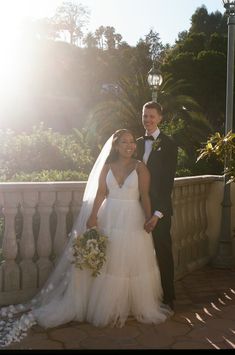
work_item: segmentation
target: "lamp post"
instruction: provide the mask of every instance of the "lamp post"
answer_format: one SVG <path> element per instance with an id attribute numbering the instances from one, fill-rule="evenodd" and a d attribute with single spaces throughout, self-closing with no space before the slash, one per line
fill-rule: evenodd
<path id="1" fill-rule="evenodd" d="M 148 78 L 147 76 L 148 83 L 152 91 L 152 101 L 157 102 L 157 92 L 159 88 L 159 87 L 162 83 L 163 79 L 161 73 L 158 69 L 155 68 L 154 63 L 153 66 L 148 73 Z"/>
<path id="2" fill-rule="evenodd" d="M 234 74 L 234 52 L 235 30 L 235 0 L 223 0 L 224 7 L 225 7 L 228 18 L 227 22 L 228 28 L 227 55 L 227 74 L 226 97 L 226 114 L 225 131 L 225 135 L 233 129 L 233 116 Z M 231 228 L 231 211 L 230 184 L 227 184 L 228 178 L 226 174 L 224 176 L 224 191 L 223 200 L 221 204 L 222 208 L 221 222 L 219 240 L 217 255 L 215 257 L 213 264 L 215 267 L 224 268 L 228 268 L 233 266 L 233 254 Z M 229 157 L 225 156 L 224 163 L 224 167 L 225 173 L 229 167 L 230 162 Z"/>

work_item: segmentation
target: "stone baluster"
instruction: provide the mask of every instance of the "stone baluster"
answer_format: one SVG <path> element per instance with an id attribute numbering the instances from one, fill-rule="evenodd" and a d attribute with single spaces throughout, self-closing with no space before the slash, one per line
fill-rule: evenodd
<path id="1" fill-rule="evenodd" d="M 0 265 L 0 292 L 3 291 L 3 270 Z M 1 216 L 3 215 L 2 211 L 3 211 L 4 202 L 3 193 L 0 192 L 0 206 Z M 0 249 L 2 249 L 2 246 L 3 236 L 1 233 L 0 240 Z M 0 261 L 2 261 L 2 255 L 0 255 Z M 2 225 L 1 227 L 1 232 L 2 230 Z"/>
<path id="2" fill-rule="evenodd" d="M 67 241 L 68 236 L 66 219 L 68 211 L 69 211 L 69 205 L 71 201 L 72 197 L 72 192 L 70 191 L 58 191 L 57 194 L 55 209 L 57 216 L 57 223 L 55 237 L 54 241 L 53 250 L 56 256 L 56 258 L 60 255 Z"/>
<path id="3" fill-rule="evenodd" d="M 23 214 L 23 227 L 22 236 L 20 242 L 20 253 L 21 259 L 20 263 L 21 275 L 21 289 L 33 288 L 37 288 L 37 268 L 35 264 L 32 259 L 35 253 L 35 241 L 33 233 L 33 216 L 35 212 L 35 207 L 38 201 L 38 192 L 33 191 L 29 192 L 24 191 L 23 196 L 22 210 Z"/>
<path id="4" fill-rule="evenodd" d="M 189 231 L 189 239 L 188 239 L 190 250 L 188 263 L 194 264 L 196 259 L 196 235 L 195 216 L 195 209 L 194 190 L 194 185 L 188 185 L 188 221 L 189 227 L 188 225 Z"/>
<path id="5" fill-rule="evenodd" d="M 191 211 L 191 207 L 190 202 L 191 204 L 190 194 L 191 188 L 190 190 L 190 185 L 187 184 L 185 187 L 185 195 L 186 193 L 185 200 L 186 208 L 185 212 L 186 216 L 186 259 L 187 269 L 192 260 L 192 238 L 191 223 L 192 215 Z"/>
<path id="6" fill-rule="evenodd" d="M 181 243 L 182 233 L 182 220 L 181 199 L 181 190 L 182 190 L 180 186 L 178 188 L 177 185 L 174 189 L 173 194 L 173 202 L 174 204 L 173 209 L 174 211 L 172 221 L 172 226 L 171 231 L 172 239 L 173 253 L 174 259 L 175 273 L 175 277 L 178 278 L 183 272 L 181 260 L 181 253 L 182 247 Z"/>
<path id="7" fill-rule="evenodd" d="M 200 258 L 204 258 L 208 253 L 208 238 L 206 234 L 207 224 L 206 204 L 206 200 L 208 188 L 209 187 L 205 184 L 200 184 L 200 205 L 201 221 L 202 223 L 201 224 L 200 243 Z"/>
<path id="8" fill-rule="evenodd" d="M 82 203 L 82 201 L 84 189 L 80 189 L 73 191 L 72 198 L 72 206 L 71 204 L 73 216 L 73 221 L 75 222 L 77 217 L 78 217 Z"/>
<path id="9" fill-rule="evenodd" d="M 3 279 L 4 281 L 3 276 L 3 269 L 1 265 L 0 266 L 0 292 L 4 291 L 3 290 L 3 285 L 4 287 L 3 283 Z"/>
<path id="10" fill-rule="evenodd" d="M 2 271 L 4 280 L 3 285 L 3 291 L 16 291 L 20 289 L 20 270 L 19 266 L 16 262 L 16 258 L 18 251 L 18 247 L 16 238 L 15 225 L 15 217 L 17 213 L 18 209 L 18 205 L 21 201 L 21 194 L 18 192 L 4 192 L 4 209 L 5 223 L 5 227 L 2 246 L 3 252 L 4 263 L 0 267 Z"/>
<path id="11" fill-rule="evenodd" d="M 37 243 L 37 250 L 38 258 L 37 262 L 38 270 L 38 287 L 42 286 L 46 280 L 53 267 L 53 264 L 50 258 L 52 250 L 52 242 L 50 230 L 50 216 L 52 212 L 53 205 L 55 201 L 55 192 L 48 192 L 40 192 L 39 199 L 38 210 L 40 217 L 40 222 L 39 233 Z"/>
<path id="12" fill-rule="evenodd" d="M 200 232 L 202 227 L 201 222 L 200 203 L 200 185 L 198 184 L 197 183 L 194 187 L 194 207 L 195 225 L 195 256 L 196 260 L 198 260 L 200 252 Z"/>
<path id="13" fill-rule="evenodd" d="M 186 265 L 187 263 L 187 266 L 191 259 L 191 250 L 190 235 L 191 231 L 190 230 L 190 213 L 189 208 L 190 210 L 189 203 L 189 187 L 188 183 L 185 187 L 184 191 L 185 199 L 184 197 L 185 205 L 185 212 L 184 210 L 185 216 L 186 234 Z"/>
<path id="14" fill-rule="evenodd" d="M 188 226 L 188 212 L 187 197 L 188 189 L 187 184 L 186 186 L 182 186 L 182 194 L 181 192 L 182 200 L 182 239 L 181 243 L 182 247 L 181 253 L 182 265 L 183 269 L 187 270 L 188 254 L 188 233 L 189 235 Z"/>

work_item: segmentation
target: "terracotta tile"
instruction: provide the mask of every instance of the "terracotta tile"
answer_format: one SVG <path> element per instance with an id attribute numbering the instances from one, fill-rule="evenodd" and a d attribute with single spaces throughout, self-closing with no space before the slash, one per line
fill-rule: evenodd
<path id="1" fill-rule="evenodd" d="M 113 338 L 118 339 L 122 339 L 133 338 L 137 337 L 140 333 L 139 329 L 138 328 L 134 326 L 129 326 L 127 325 L 121 328 L 119 328 L 115 327 L 111 328 L 106 327 L 104 331 L 105 335 L 110 338 L 113 339 Z"/>
<path id="2" fill-rule="evenodd" d="M 211 329 L 219 330 L 222 333 L 220 334 L 226 333 L 228 329 L 235 329 L 235 324 L 234 320 L 229 319 L 225 319 L 224 318 L 220 319 L 212 319 L 207 321 L 206 326 L 207 327 Z"/>
<path id="3" fill-rule="evenodd" d="M 76 341 L 78 343 L 82 340 L 87 338 L 88 337 L 87 333 L 82 331 L 82 330 L 72 327 L 68 328 L 59 329 L 53 330 L 51 330 L 47 333 L 49 334 L 49 338 L 53 340 L 57 340 L 66 344 L 72 342 Z"/>
<path id="4" fill-rule="evenodd" d="M 175 314 L 164 323 L 157 325 L 142 324 L 130 318 L 123 328 L 113 328 L 109 327 L 99 328 L 93 326 L 87 323 L 71 322 L 52 329 L 44 329 L 36 325 L 32 327 L 25 338 L 19 343 L 13 343 L 7 349 L 87 349 L 189 349 L 235 349 L 235 270 L 227 270 L 215 269 L 209 266 L 206 266 L 199 270 L 189 273 L 180 280 L 176 280 L 176 289 Z"/>
<path id="5" fill-rule="evenodd" d="M 120 347 L 120 346 L 117 342 L 112 339 L 108 338 L 104 336 L 105 337 L 93 338 L 95 337 L 84 339 L 86 340 L 81 341 L 81 343 L 80 344 L 82 349 L 119 349 Z"/>
<path id="6" fill-rule="evenodd" d="M 222 336 L 224 333 L 217 329 L 206 327 L 208 326 L 203 326 L 205 327 L 193 329 L 188 335 L 189 338 L 193 339 L 197 339 L 198 341 L 203 339 L 206 340 L 207 338 L 211 340 L 212 341 L 222 342 L 223 340 Z"/>
<path id="7" fill-rule="evenodd" d="M 155 326 L 155 329 L 160 333 L 170 334 L 175 337 L 175 336 L 186 335 L 191 329 L 191 327 L 189 325 L 177 322 L 172 319 L 168 320 L 166 322 Z"/>
<path id="8" fill-rule="evenodd" d="M 199 342 L 191 341 L 187 339 L 184 341 L 180 341 L 175 343 L 171 348 L 174 349 L 213 349 L 213 346 L 209 343 L 203 342 Z"/>
<path id="9" fill-rule="evenodd" d="M 167 334 L 166 332 L 164 333 L 153 327 L 152 327 L 148 329 L 144 327 L 141 326 L 142 333 L 141 335 L 137 337 L 137 342 L 142 346 L 146 347 L 146 349 L 153 348 L 157 349 L 164 348 L 170 348 L 171 344 L 174 342 L 173 335 L 174 334 Z"/>

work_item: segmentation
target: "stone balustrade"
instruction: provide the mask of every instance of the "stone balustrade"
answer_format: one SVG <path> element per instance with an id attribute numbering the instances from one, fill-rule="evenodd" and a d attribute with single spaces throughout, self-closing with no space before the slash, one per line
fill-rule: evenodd
<path id="1" fill-rule="evenodd" d="M 86 182 L 51 182 L 49 183 L 0 183 L 0 192 L 1 220 L 4 227 L 3 237 L 0 241 L 0 249 L 2 246 L 2 257 L 3 261 L 0 266 L 0 305 L 23 302 L 31 298 L 44 283 L 52 269 L 57 258 L 61 253 L 65 244 L 74 221 L 79 211 Z M 173 249 L 175 264 L 175 276 L 177 280 L 187 273 L 208 263 L 215 252 L 218 235 L 221 203 L 223 186 L 222 177 L 218 176 L 198 176 L 194 177 L 176 178 L 173 193 L 174 215 L 172 221 L 172 229 Z M 233 198 L 235 195 L 232 189 Z M 234 214 L 234 207 L 231 212 Z"/>

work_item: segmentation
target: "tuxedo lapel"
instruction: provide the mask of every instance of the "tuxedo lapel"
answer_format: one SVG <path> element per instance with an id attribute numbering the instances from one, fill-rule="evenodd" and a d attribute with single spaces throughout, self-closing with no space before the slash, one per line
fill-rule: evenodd
<path id="1" fill-rule="evenodd" d="M 158 154 L 159 155 L 160 152 L 157 150 L 152 149 L 149 156 L 147 163 L 147 167 L 148 166 L 150 165 L 152 160 L 155 155 L 156 158 Z M 162 133 L 161 131 L 157 138 L 158 139 L 162 139 Z M 161 142 L 158 149 L 160 148 L 161 150 L 162 144 Z"/>
<path id="2" fill-rule="evenodd" d="M 145 149 L 145 142 L 143 138 L 142 137 L 138 139 L 138 143 L 137 147 L 138 151 L 137 154 L 140 160 L 143 160 L 143 157 Z"/>

